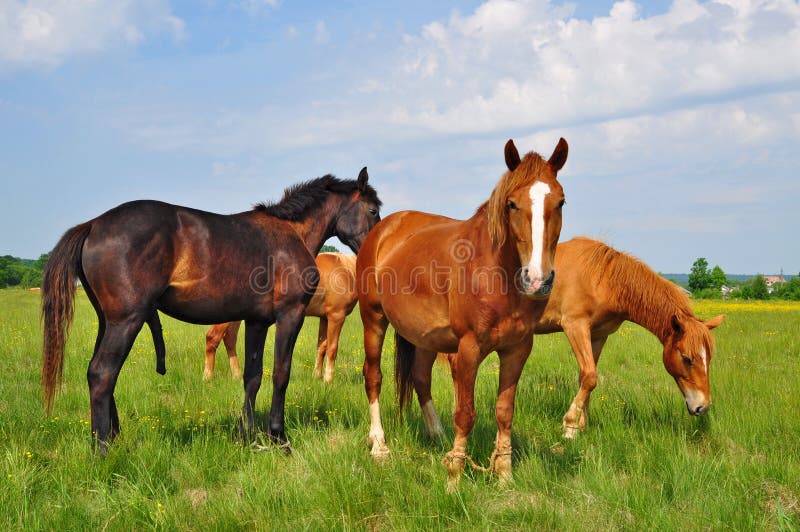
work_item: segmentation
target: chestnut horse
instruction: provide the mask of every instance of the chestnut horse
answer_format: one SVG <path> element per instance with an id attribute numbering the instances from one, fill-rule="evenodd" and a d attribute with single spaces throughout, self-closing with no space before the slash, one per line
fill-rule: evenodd
<path id="1" fill-rule="evenodd" d="M 62 372 L 65 337 L 72 315 L 75 281 L 79 278 L 99 318 L 99 331 L 87 374 L 90 394 L 92 431 L 100 452 L 104 454 L 121 427 L 113 394 L 119 372 L 141 327 L 147 322 L 154 338 L 159 372 L 164 373 L 164 345 L 158 311 L 190 323 L 209 324 L 245 319 L 245 363 L 242 432 L 248 438 L 254 431 L 254 406 L 262 378 L 264 344 L 269 325 L 276 324 L 273 388 L 268 437 L 285 445 L 284 406 L 294 345 L 319 276 L 313 257 L 328 238 L 335 235 L 356 252 L 371 228 L 378 222 L 380 201 L 363 168 L 357 180 L 341 180 L 329 175 L 287 188 L 281 201 L 271 205 L 259 204 L 253 210 L 231 215 L 221 215 L 155 201 L 128 202 L 67 231 L 56 245 L 45 268 L 42 290 L 42 311 L 44 324 L 43 381 L 45 404 L 49 412 Z"/>
<path id="2" fill-rule="evenodd" d="M 710 330 L 722 323 L 724 314 L 703 322 L 694 315 L 687 297 L 677 286 L 659 275 L 639 260 L 597 241 L 585 238 L 576 238 L 556 246 L 555 267 L 558 275 L 545 310 L 535 327 L 535 334 L 546 334 L 561 331 L 565 332 L 579 364 L 579 390 L 563 419 L 564 438 L 574 438 L 580 430 L 586 430 L 590 396 L 597 383 L 597 363 L 606 340 L 627 320 L 638 324 L 653 333 L 663 344 L 663 363 L 668 373 L 673 377 L 684 397 L 688 413 L 701 416 L 710 406 L 709 367 L 714 349 L 714 340 Z M 420 405 L 430 404 L 430 366 L 414 368 L 418 374 L 427 376 L 420 379 L 416 387 Z M 441 425 L 431 406 L 425 419 L 429 433 L 435 437 L 441 434 Z"/>
<path id="3" fill-rule="evenodd" d="M 415 211 L 397 212 L 379 223 L 368 235 L 356 259 L 360 310 L 364 327 L 365 361 L 363 370 L 371 420 L 368 442 L 375 458 L 388 453 L 380 417 L 379 399 L 382 377 L 380 366 L 382 344 L 390 322 L 396 330 L 396 360 L 395 375 L 401 409 L 407 403 L 413 383 L 411 372 L 415 358 L 433 359 L 438 351 L 455 352 L 453 378 L 456 394 L 455 422 L 456 432 L 453 449 L 447 455 L 450 489 L 458 482 L 467 457 L 466 442 L 475 420 L 474 387 L 478 366 L 491 351 L 497 351 L 501 361 L 499 392 L 496 408 L 498 431 L 491 466 L 503 481 L 511 478 L 511 427 L 517 381 L 532 347 L 533 327 L 543 312 L 554 279 L 553 258 L 561 227 L 561 210 L 565 195 L 555 176 L 567 160 L 568 146 L 562 138 L 548 161 L 532 151 L 521 160 L 512 140 L 505 145 L 506 171 L 488 199 L 469 220 L 462 221 Z"/>
<path id="4" fill-rule="evenodd" d="M 345 319 L 352 311 L 357 301 L 355 286 L 355 256 L 341 253 L 321 253 L 315 258 L 320 277 L 316 291 L 305 311 L 305 315 L 320 318 L 319 326 L 316 361 L 313 374 L 315 378 L 323 379 L 323 364 L 325 364 L 324 375 L 324 382 L 332 382 L 340 334 Z M 206 353 L 203 379 L 209 381 L 213 376 L 216 351 L 220 343 L 224 340 L 232 375 L 237 379 L 240 373 L 236 350 L 237 336 L 240 325 L 238 321 L 214 325 L 209 328 L 206 335 Z"/>

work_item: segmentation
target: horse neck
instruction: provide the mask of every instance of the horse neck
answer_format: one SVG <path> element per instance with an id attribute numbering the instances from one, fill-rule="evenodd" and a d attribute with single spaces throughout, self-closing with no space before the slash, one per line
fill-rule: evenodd
<path id="1" fill-rule="evenodd" d="M 653 273 L 651 278 L 647 274 L 645 282 L 638 282 L 624 276 L 614 278 L 620 281 L 617 287 L 612 287 L 611 292 L 616 303 L 617 310 L 629 320 L 645 328 L 658 337 L 663 344 L 672 332 L 672 317 L 676 315 L 680 318 L 694 315 L 687 302 L 676 293 L 668 281 L 662 279 Z"/>
<path id="2" fill-rule="evenodd" d="M 516 248 L 511 239 L 507 237 L 504 243 L 499 247 L 494 244 L 489 233 L 488 214 L 483 206 L 469 219 L 465 221 L 467 228 L 468 239 L 475 247 L 476 253 L 483 249 L 492 250 L 488 253 L 480 254 L 484 257 L 482 261 L 484 266 L 499 266 L 507 272 L 512 280 L 522 266 Z"/>
<path id="3" fill-rule="evenodd" d="M 288 222 L 299 235 L 311 253 L 316 256 L 319 252 L 325 241 L 334 235 L 334 231 L 336 219 L 336 215 L 344 198 L 337 194 L 330 194 L 322 204 L 315 208 L 310 210 L 302 220 Z"/>

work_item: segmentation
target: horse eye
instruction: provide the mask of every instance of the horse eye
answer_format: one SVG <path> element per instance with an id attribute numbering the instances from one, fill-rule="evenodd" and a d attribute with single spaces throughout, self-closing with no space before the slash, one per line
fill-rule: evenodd
<path id="1" fill-rule="evenodd" d="M 373 208 L 375 207 L 369 209 L 369 214 L 373 216 L 376 216 L 378 212 L 377 208 Z"/>
<path id="2" fill-rule="evenodd" d="M 564 206 L 566 202 L 565 201 L 563 198 L 559 203 L 557 208 L 560 209 Z"/>
<path id="3" fill-rule="evenodd" d="M 685 355 L 681 354 L 682 359 L 684 364 L 688 366 L 692 366 L 693 364 L 693 360 L 689 357 Z"/>
<path id="4" fill-rule="evenodd" d="M 518 209 L 514 201 L 509 201 L 508 205 L 509 209 L 514 210 Z"/>

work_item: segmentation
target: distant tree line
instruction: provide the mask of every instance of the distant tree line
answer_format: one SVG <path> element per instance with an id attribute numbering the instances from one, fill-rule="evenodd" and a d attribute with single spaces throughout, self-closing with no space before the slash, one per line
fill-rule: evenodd
<path id="1" fill-rule="evenodd" d="M 39 287 L 42 281 L 42 274 L 44 266 L 49 258 L 49 254 L 43 254 L 37 259 L 23 259 L 7 255 L 0 257 L 0 288 L 11 287 L 20 287 L 24 288 Z"/>
<path id="2" fill-rule="evenodd" d="M 693 297 L 703 299 L 717 299 L 723 297 L 723 286 L 727 288 L 725 296 L 733 299 L 778 300 L 800 300 L 800 274 L 782 283 L 773 283 L 771 292 L 763 275 L 759 274 L 747 280 L 738 280 L 728 279 L 723 270 L 717 265 L 710 269 L 707 260 L 702 257 L 696 260 L 692 266 L 688 280 L 688 287 Z"/>
<path id="3" fill-rule="evenodd" d="M 45 265 L 49 257 L 49 253 L 40 255 L 39 259 L 24 259 L 7 255 L 0 257 L 0 288 L 13 287 L 27 288 L 40 287 L 42 282 L 42 273 Z M 336 252 L 339 250 L 334 246 L 328 245 L 324 245 L 320 252 Z"/>

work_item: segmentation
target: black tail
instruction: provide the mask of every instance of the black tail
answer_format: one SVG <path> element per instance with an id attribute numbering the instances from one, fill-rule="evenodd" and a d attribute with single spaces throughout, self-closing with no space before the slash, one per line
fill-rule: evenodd
<path id="1" fill-rule="evenodd" d="M 415 357 L 415 346 L 410 342 L 395 332 L 395 384 L 400 412 L 409 404 L 411 397 L 413 386 L 413 369 Z"/>
<path id="2" fill-rule="evenodd" d="M 92 222 L 87 222 L 68 230 L 55 246 L 44 269 L 41 295 L 42 299 L 43 341 L 42 380 L 45 408 L 49 414 L 57 386 L 62 381 L 64 350 L 67 331 L 72 320 L 75 283 L 81 271 L 81 258 L 83 244 L 91 229 Z"/>

